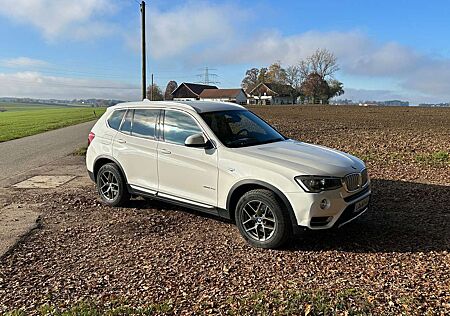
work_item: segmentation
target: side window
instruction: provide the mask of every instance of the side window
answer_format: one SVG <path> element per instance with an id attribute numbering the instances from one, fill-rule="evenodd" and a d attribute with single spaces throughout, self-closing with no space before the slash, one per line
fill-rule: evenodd
<path id="1" fill-rule="evenodd" d="M 115 130 L 118 130 L 120 126 L 121 122 L 126 110 L 117 110 L 112 113 L 112 114 L 108 119 L 107 121 L 109 126 L 110 127 Z"/>
<path id="2" fill-rule="evenodd" d="M 156 120 L 158 116 L 160 110 L 146 109 L 135 109 L 134 114 L 132 130 L 132 135 L 134 136 L 146 138 L 154 138 L 155 134 Z"/>
<path id="3" fill-rule="evenodd" d="M 129 109 L 126 114 L 125 117 L 125 118 L 120 128 L 120 131 L 126 134 L 131 134 L 132 123 L 133 111 L 135 110 Z"/>
<path id="4" fill-rule="evenodd" d="M 165 110 L 164 127 L 164 140 L 167 142 L 184 145 L 186 138 L 194 134 L 203 133 L 202 129 L 198 126 L 196 122 L 193 118 L 186 114 L 178 111 Z"/>

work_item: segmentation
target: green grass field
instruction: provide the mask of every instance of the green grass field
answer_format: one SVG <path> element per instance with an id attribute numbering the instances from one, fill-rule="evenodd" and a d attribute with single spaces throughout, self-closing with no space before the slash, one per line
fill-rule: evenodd
<path id="1" fill-rule="evenodd" d="M 7 110 L 0 113 L 0 142 L 6 141 L 32 135 L 59 128 L 77 124 L 93 120 L 99 117 L 105 112 L 105 108 L 78 107 L 45 105 L 33 104 L 23 104 L 19 103 L 15 104 L 0 103 L 0 109 Z"/>

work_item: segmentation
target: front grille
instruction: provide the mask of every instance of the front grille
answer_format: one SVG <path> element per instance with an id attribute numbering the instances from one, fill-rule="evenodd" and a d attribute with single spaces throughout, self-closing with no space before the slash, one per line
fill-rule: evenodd
<path id="1" fill-rule="evenodd" d="M 360 174 L 358 173 L 353 173 L 355 174 L 350 174 L 346 176 L 345 177 L 345 182 L 347 190 L 348 191 L 354 191 L 358 189 L 360 185 Z"/>
<path id="2" fill-rule="evenodd" d="M 353 173 L 348 175 L 344 177 L 345 186 L 347 191 L 350 192 L 356 191 L 363 187 L 367 184 L 368 180 L 368 176 L 367 169 L 363 169 L 360 173 Z"/>
<path id="3" fill-rule="evenodd" d="M 365 170 L 362 170 L 361 175 L 362 184 L 361 185 L 362 187 L 366 185 L 368 181 L 368 174 L 367 169 L 363 169 Z"/>

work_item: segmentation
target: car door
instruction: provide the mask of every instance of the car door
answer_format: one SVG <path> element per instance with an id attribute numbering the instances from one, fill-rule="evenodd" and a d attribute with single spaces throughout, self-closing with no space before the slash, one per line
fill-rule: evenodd
<path id="1" fill-rule="evenodd" d="M 216 147 L 211 149 L 187 147 L 184 143 L 187 137 L 191 135 L 204 132 L 197 122 L 195 118 L 186 112 L 179 110 L 171 110 L 164 110 L 164 117 L 162 125 L 162 134 L 163 140 L 159 145 L 158 151 L 159 195 L 195 205 L 213 209 L 217 204 L 217 185 L 218 171 L 217 164 L 218 160 Z"/>
<path id="2" fill-rule="evenodd" d="M 157 153 L 158 141 L 156 137 L 156 126 L 160 113 L 160 109 L 129 109 L 127 112 L 119 130 L 114 139 L 113 146 L 113 157 L 121 164 L 127 179 L 129 185 L 133 188 L 151 194 L 156 194 L 158 187 L 158 178 Z"/>

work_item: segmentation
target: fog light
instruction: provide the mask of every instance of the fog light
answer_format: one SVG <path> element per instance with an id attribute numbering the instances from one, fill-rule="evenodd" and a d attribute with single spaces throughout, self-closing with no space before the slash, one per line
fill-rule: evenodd
<path id="1" fill-rule="evenodd" d="M 323 199 L 320 203 L 320 207 L 321 209 L 325 209 L 329 208 L 330 204 L 330 203 L 327 199 Z"/>

